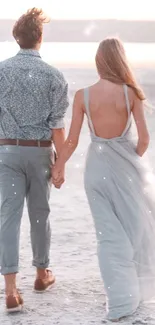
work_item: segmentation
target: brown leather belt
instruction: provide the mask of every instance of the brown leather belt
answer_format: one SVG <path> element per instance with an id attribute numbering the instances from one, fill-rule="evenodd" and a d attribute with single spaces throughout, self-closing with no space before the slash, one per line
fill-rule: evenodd
<path id="1" fill-rule="evenodd" d="M 3 145 L 11 145 L 20 146 L 37 147 L 50 147 L 52 143 L 52 141 L 50 140 L 31 140 L 15 139 L 0 139 L 0 146 Z"/>

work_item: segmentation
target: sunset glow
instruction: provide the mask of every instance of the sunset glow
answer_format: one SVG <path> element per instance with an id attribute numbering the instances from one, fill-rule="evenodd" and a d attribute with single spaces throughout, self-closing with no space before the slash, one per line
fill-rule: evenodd
<path id="1" fill-rule="evenodd" d="M 126 1 L 122 0 L 110 0 L 106 1 L 102 0 L 66 0 L 28 0 L 24 1 L 16 0 L 12 1 L 8 0 L 5 0 L 1 6 L 0 17 L 1 19 L 12 18 L 16 18 L 24 12 L 29 8 L 36 7 L 42 8 L 54 19 L 110 19 L 122 19 L 129 20 L 127 19 L 142 20 L 155 20 L 154 10 L 155 10 L 155 0 L 135 0 Z"/>

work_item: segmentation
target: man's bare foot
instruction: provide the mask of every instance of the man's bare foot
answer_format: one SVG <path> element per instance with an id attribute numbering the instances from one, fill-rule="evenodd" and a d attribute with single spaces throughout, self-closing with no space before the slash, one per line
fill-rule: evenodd
<path id="1" fill-rule="evenodd" d="M 37 292 L 44 292 L 51 288 L 52 286 L 55 282 L 55 277 L 50 270 L 46 269 L 37 269 L 37 277 L 34 284 L 34 290 Z"/>

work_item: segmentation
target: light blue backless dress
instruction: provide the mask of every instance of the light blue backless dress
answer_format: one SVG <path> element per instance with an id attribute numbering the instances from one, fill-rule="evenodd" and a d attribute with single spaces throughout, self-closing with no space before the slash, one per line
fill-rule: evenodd
<path id="1" fill-rule="evenodd" d="M 155 183 L 154 178 L 144 158 L 140 158 L 135 151 L 136 146 L 132 134 L 132 123 L 128 93 L 128 87 L 123 85 L 124 92 L 128 117 L 126 126 L 121 136 L 110 139 L 101 138 L 96 136 L 93 124 L 90 116 L 89 103 L 89 88 L 84 89 L 84 96 L 86 112 L 90 129 L 91 137 L 91 142 L 88 151 L 86 162 L 84 180 L 86 193 L 95 224 L 98 246 L 98 256 L 101 273 L 103 279 L 107 300 L 107 313 L 109 319 L 115 319 L 132 314 L 139 307 L 140 302 L 155 296 Z"/>

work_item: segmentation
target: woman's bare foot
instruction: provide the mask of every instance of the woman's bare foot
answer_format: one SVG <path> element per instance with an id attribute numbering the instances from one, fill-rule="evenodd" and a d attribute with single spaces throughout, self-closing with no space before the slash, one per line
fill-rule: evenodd
<path id="1" fill-rule="evenodd" d="M 113 322 L 118 322 L 126 318 L 125 316 L 117 319 L 111 320 L 109 321 Z"/>

